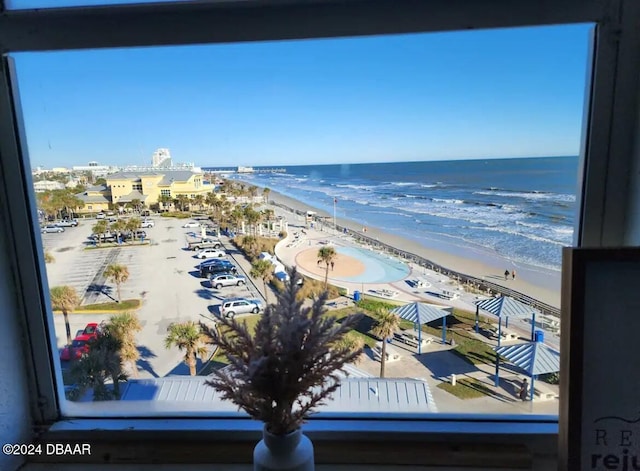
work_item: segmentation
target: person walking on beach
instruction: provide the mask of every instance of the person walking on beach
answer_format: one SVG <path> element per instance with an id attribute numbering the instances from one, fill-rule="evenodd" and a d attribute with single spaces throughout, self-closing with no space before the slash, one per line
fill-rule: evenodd
<path id="1" fill-rule="evenodd" d="M 510 274 L 509 270 L 505 270 L 504 274 L 505 278 L 505 280 L 508 280 L 508 278 Z"/>
<path id="2" fill-rule="evenodd" d="M 335 263 L 336 262 L 332 261 L 330 262 L 331 268 L 332 272 L 333 271 Z"/>
<path id="3" fill-rule="evenodd" d="M 516 271 L 514 270 L 512 270 L 511 276 L 512 274 L 512 279 L 515 280 L 516 278 Z"/>
<path id="4" fill-rule="evenodd" d="M 526 378 L 525 378 L 519 391 L 519 397 L 522 401 L 526 401 L 529 387 L 528 386 L 528 382 Z"/>

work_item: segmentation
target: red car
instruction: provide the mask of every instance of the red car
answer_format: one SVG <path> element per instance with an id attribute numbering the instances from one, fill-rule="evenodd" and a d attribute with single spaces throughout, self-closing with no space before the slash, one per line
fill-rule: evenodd
<path id="1" fill-rule="evenodd" d="M 79 335 L 72 341 L 73 356 L 76 360 L 82 357 L 82 355 L 89 351 L 89 341 L 95 338 L 95 336 L 87 335 Z M 70 346 L 65 346 L 61 352 L 60 357 L 61 361 L 69 361 L 71 358 L 71 350 Z"/>
<path id="2" fill-rule="evenodd" d="M 91 338 L 97 338 L 99 334 L 100 330 L 99 324 L 97 323 L 88 323 L 82 332 L 76 338 L 80 336 L 88 336 Z"/>

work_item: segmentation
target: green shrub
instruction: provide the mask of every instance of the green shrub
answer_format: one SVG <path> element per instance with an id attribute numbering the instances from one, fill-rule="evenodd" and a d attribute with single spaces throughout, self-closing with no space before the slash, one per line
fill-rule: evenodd
<path id="1" fill-rule="evenodd" d="M 540 380 L 549 384 L 555 385 L 559 384 L 560 379 L 559 375 L 559 371 L 554 373 L 550 373 L 541 375 L 539 377 Z"/>
<path id="2" fill-rule="evenodd" d="M 359 308 L 369 311 L 374 312 L 380 309 L 392 309 L 397 307 L 397 305 L 383 301 L 366 298 L 362 297 L 357 304 Z"/>
<path id="3" fill-rule="evenodd" d="M 168 217 L 180 219 L 184 219 L 191 218 L 191 214 L 190 213 L 178 212 L 163 212 L 162 214 L 161 212 L 161 217 Z"/>

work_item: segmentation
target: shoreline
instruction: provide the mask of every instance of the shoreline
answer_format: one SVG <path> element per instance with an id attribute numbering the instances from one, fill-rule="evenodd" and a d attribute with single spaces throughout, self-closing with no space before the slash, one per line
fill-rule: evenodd
<path id="1" fill-rule="evenodd" d="M 440 244 L 429 246 L 399 235 L 389 233 L 380 228 L 371 226 L 366 228 L 366 236 L 404 251 L 413 253 L 429 260 L 436 264 L 451 270 L 481 279 L 517 291 L 555 307 L 560 308 L 560 273 L 531 266 L 526 266 L 519 264 L 515 266 L 516 274 L 515 280 L 510 277 L 506 281 L 504 275 L 505 269 L 513 270 L 514 262 L 498 255 L 492 258 L 486 254 L 482 254 L 482 260 L 474 258 L 468 249 L 454 247 L 444 247 Z M 327 212 L 271 189 L 269 200 L 300 211 L 314 211 L 320 216 L 329 217 L 332 221 L 333 217 Z M 336 223 L 355 233 L 363 234 L 363 226 L 353 221 L 337 217 Z M 450 253 L 455 250 L 461 250 L 466 253 L 460 254 Z M 305 224 L 304 218 L 299 215 L 301 224 Z"/>

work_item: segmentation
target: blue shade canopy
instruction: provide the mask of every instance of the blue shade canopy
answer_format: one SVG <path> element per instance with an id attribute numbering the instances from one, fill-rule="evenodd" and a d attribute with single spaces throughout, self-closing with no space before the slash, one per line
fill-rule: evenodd
<path id="1" fill-rule="evenodd" d="M 413 322 L 413 323 L 424 324 L 443 318 L 451 314 L 450 310 L 435 307 L 424 303 L 414 302 L 393 309 L 389 312 L 396 314 L 401 318 Z"/>
<path id="2" fill-rule="evenodd" d="M 529 343 L 497 347 L 494 348 L 497 353 L 515 365 L 523 370 L 530 376 L 556 372 L 560 371 L 560 352 L 559 352 L 540 342 L 531 342 Z"/>
<path id="3" fill-rule="evenodd" d="M 540 311 L 519 301 L 507 296 L 502 296 L 494 298 L 489 298 L 475 303 L 479 308 L 499 317 L 507 317 L 528 318 L 532 316 L 532 314 L 540 314 Z"/>

